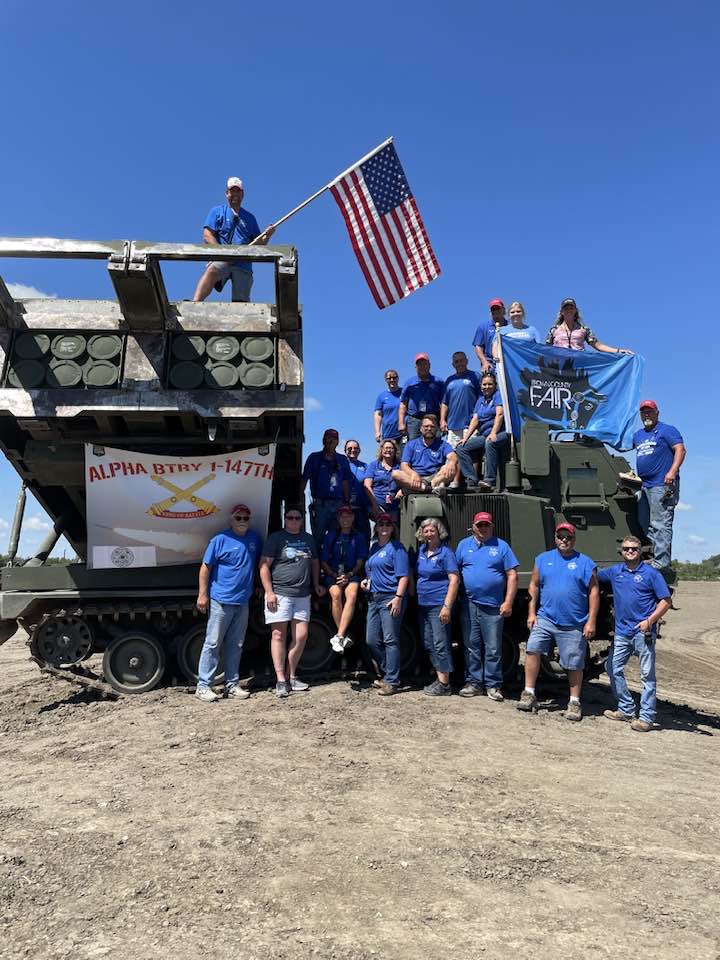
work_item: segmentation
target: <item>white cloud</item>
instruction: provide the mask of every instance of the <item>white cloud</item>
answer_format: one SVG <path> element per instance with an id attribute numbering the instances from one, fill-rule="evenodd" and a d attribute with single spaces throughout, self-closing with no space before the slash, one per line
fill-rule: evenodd
<path id="1" fill-rule="evenodd" d="M 706 538 L 696 535 L 691 534 L 686 537 L 686 542 L 691 545 L 698 546 L 705 545 L 707 542 Z"/>
<path id="2" fill-rule="evenodd" d="M 320 401 L 316 398 L 311 396 L 305 396 L 305 409 L 308 413 L 320 411 L 322 409 L 322 405 Z"/>
<path id="3" fill-rule="evenodd" d="M 51 525 L 50 523 L 39 516 L 33 516 L 23 521 L 23 528 L 26 529 L 36 531 L 46 531 L 50 529 Z"/>
<path id="4" fill-rule="evenodd" d="M 18 299 L 53 299 L 58 296 L 53 293 L 46 293 L 32 286 L 16 283 L 8 283 L 7 288 L 13 298 Z"/>
<path id="5" fill-rule="evenodd" d="M 675 509 L 678 511 L 690 511 L 694 509 L 693 505 L 686 503 L 680 500 L 677 504 Z"/>
<path id="6" fill-rule="evenodd" d="M 4 531 L 9 529 L 9 522 L 2 518 L 0 518 L 0 531 Z"/>

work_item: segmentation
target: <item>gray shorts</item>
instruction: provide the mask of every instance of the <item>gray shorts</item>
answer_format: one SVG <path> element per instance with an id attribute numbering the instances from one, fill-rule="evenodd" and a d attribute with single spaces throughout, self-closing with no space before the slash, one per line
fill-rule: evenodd
<path id="1" fill-rule="evenodd" d="M 527 653 L 551 654 L 556 644 L 558 648 L 560 664 L 565 670 L 584 670 L 587 651 L 587 642 L 583 636 L 582 627 L 560 627 L 543 618 L 538 618 L 529 636 L 526 648 Z"/>
<path id="2" fill-rule="evenodd" d="M 264 606 L 265 620 L 267 624 L 282 622 L 300 621 L 307 622 L 310 620 L 311 600 L 310 596 L 296 598 L 277 595 L 278 604 L 276 612 L 269 612 L 266 602 Z"/>
<path id="3" fill-rule="evenodd" d="M 227 261 L 213 261 L 209 265 L 217 270 L 220 275 L 220 280 L 215 283 L 215 289 L 220 293 L 228 279 L 232 279 L 232 302 L 249 302 L 253 280 L 253 274 L 251 270 L 244 269 Z"/>

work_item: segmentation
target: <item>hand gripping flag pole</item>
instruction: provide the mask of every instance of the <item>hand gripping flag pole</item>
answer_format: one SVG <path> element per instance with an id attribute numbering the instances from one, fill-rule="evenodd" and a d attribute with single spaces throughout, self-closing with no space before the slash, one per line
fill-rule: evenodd
<path id="1" fill-rule="evenodd" d="M 506 488 L 512 490 L 521 488 L 521 480 L 520 465 L 517 459 L 517 449 L 508 395 L 508 391 L 503 354 L 503 339 L 500 333 L 501 326 L 498 320 L 495 324 L 498 358 L 498 366 L 500 370 L 500 388 L 503 401 L 503 413 L 510 440 L 510 459 L 506 466 L 505 479 Z"/>

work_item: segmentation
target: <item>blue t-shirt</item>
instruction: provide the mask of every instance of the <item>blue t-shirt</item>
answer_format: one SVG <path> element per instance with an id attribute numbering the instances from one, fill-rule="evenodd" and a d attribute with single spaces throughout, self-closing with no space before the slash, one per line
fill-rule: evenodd
<path id="1" fill-rule="evenodd" d="M 488 436 L 492 430 L 495 418 L 496 410 L 496 406 L 502 406 L 502 398 L 498 389 L 493 396 L 487 400 L 483 394 L 478 397 L 472 413 L 478 417 L 477 435 L 481 436 Z"/>
<path id="2" fill-rule="evenodd" d="M 672 447 L 683 442 L 683 438 L 675 427 L 658 421 L 654 428 L 648 431 L 643 428 L 637 431 L 633 437 L 633 447 L 637 449 L 637 474 L 642 478 L 644 486 L 651 487 L 663 485 L 665 475 L 671 467 L 674 456 Z"/>
<path id="3" fill-rule="evenodd" d="M 374 411 L 381 413 L 381 438 L 397 440 L 401 437 L 398 425 L 398 413 L 402 391 L 399 387 L 395 391 L 386 390 L 380 393 L 375 402 Z"/>
<path id="4" fill-rule="evenodd" d="M 506 338 L 520 341 L 541 343 L 543 342 L 537 328 L 531 325 L 524 325 L 518 328 L 509 323 L 507 326 L 501 327 L 499 331 L 500 335 Z M 497 335 L 492 339 L 495 340 Z"/>
<path id="5" fill-rule="evenodd" d="M 409 575 L 409 558 L 404 546 L 395 540 L 390 540 L 384 547 L 375 544 L 365 565 L 366 575 L 371 581 L 371 593 L 396 593 L 399 578 Z"/>
<path id="6" fill-rule="evenodd" d="M 336 530 L 328 530 L 325 535 L 322 548 L 321 557 L 322 561 L 327 564 L 335 571 L 339 573 L 342 565 L 342 572 L 349 573 L 355 566 L 358 560 L 367 558 L 368 552 L 367 543 L 363 535 L 357 532 L 346 534 L 340 533 Z"/>
<path id="7" fill-rule="evenodd" d="M 368 512 L 369 508 L 369 504 L 363 483 L 366 476 L 367 464 L 361 461 L 355 461 L 348 459 L 348 464 L 351 476 L 349 485 L 351 505 L 363 512 Z"/>
<path id="8" fill-rule="evenodd" d="M 378 505 L 387 507 L 393 505 L 397 493 L 399 488 L 392 476 L 393 469 L 397 469 L 397 467 L 386 470 L 381 461 L 377 460 L 372 460 L 368 466 L 365 478 L 372 480 L 372 490 Z"/>
<path id="9" fill-rule="evenodd" d="M 253 591 L 255 580 L 255 570 L 261 554 L 262 540 L 255 531 L 249 530 L 241 537 L 230 528 L 217 534 L 210 540 L 203 557 L 203 563 L 212 568 L 210 576 L 210 597 L 220 603 L 235 604 L 247 603 Z"/>
<path id="10" fill-rule="evenodd" d="M 557 626 L 566 626 L 579 627 L 587 621 L 589 612 L 588 589 L 596 565 L 590 558 L 576 551 L 565 559 L 556 548 L 541 554 L 536 558 L 535 563 L 540 575 L 540 605 L 537 615 L 550 621 Z"/>
<path id="11" fill-rule="evenodd" d="M 453 448 L 439 437 L 435 438 L 430 445 L 426 445 L 423 438 L 419 437 L 408 442 L 403 452 L 402 462 L 407 463 L 421 477 L 430 476 L 437 472 L 445 463 L 449 454 L 453 453 Z"/>
<path id="12" fill-rule="evenodd" d="M 431 556 L 427 557 L 427 544 L 422 544 L 418 552 L 416 562 L 416 582 L 418 603 L 422 606 L 434 607 L 443 605 L 447 593 L 448 585 L 448 573 L 458 573 L 458 565 L 454 554 L 451 548 L 444 544 Z"/>
<path id="13" fill-rule="evenodd" d="M 598 571 L 598 578 L 601 583 L 611 584 L 615 616 L 615 635 L 628 638 L 633 636 L 640 621 L 644 620 L 652 614 L 659 600 L 670 598 L 671 594 L 666 582 L 659 571 L 645 562 L 641 562 L 633 572 L 623 562 Z M 656 625 L 653 625 L 652 632 L 656 634 Z"/>
<path id="14" fill-rule="evenodd" d="M 401 396 L 401 401 L 406 404 L 408 414 L 417 417 L 421 417 L 428 413 L 438 415 L 444 390 L 444 382 L 430 373 L 428 381 L 422 381 L 417 375 L 410 378 L 403 386 Z"/>
<path id="15" fill-rule="evenodd" d="M 486 358 L 492 362 L 492 346 L 496 333 L 495 323 L 490 319 L 481 322 L 477 328 L 472 342 L 474 346 L 480 346 L 482 349 Z M 503 325 L 507 325 L 507 321 L 503 319 Z"/>
<path id="16" fill-rule="evenodd" d="M 255 217 L 248 211 L 241 207 L 238 215 L 227 202 L 213 207 L 209 212 L 203 226 L 211 230 L 221 245 L 232 244 L 238 244 L 243 245 L 251 243 L 261 232 Z M 235 261 L 232 266 L 252 272 L 252 261 Z"/>
<path id="17" fill-rule="evenodd" d="M 332 459 L 327 460 L 321 450 L 310 454 L 306 461 L 303 472 L 303 481 L 309 480 L 312 499 L 318 499 L 343 500 L 342 484 L 345 479 L 350 484 L 352 480 L 352 475 L 347 457 L 336 453 Z"/>
<path id="18" fill-rule="evenodd" d="M 478 375 L 473 370 L 467 370 L 464 374 L 453 374 L 446 379 L 442 403 L 447 405 L 448 409 L 447 420 L 449 429 L 459 433 L 469 424 L 475 402 L 480 391 Z"/>
<path id="19" fill-rule="evenodd" d="M 479 605 L 495 607 L 499 607 L 504 600 L 506 589 L 506 571 L 518 567 L 519 563 L 512 550 L 505 541 L 494 536 L 483 543 L 479 542 L 473 535 L 462 540 L 457 546 L 456 557 L 466 593 L 470 600 Z"/>

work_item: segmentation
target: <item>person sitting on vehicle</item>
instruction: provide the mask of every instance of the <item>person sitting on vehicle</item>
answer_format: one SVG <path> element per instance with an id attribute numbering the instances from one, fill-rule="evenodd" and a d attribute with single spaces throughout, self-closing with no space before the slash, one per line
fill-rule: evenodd
<path id="1" fill-rule="evenodd" d="M 497 298 L 490 301 L 489 305 L 490 313 L 490 318 L 481 322 L 477 328 L 473 340 L 473 346 L 480 363 L 481 373 L 494 372 L 494 363 L 492 353 L 492 347 L 498 325 L 503 328 L 507 323 L 505 316 L 505 306 L 501 299 Z"/>
<path id="2" fill-rule="evenodd" d="M 575 300 L 571 298 L 567 298 L 562 301 L 555 322 L 548 333 L 546 340 L 547 345 L 578 351 L 584 350 L 588 344 L 600 352 L 614 354 L 633 354 L 632 350 L 609 346 L 601 342 L 589 327 L 584 324 Z"/>
<path id="3" fill-rule="evenodd" d="M 378 396 L 375 402 L 373 417 L 373 422 L 375 439 L 379 444 L 382 440 L 389 439 L 394 440 L 400 443 L 402 438 L 398 423 L 398 415 L 402 390 L 399 385 L 399 375 L 397 371 L 391 368 L 386 371 L 384 376 L 386 387 Z"/>
<path id="4" fill-rule="evenodd" d="M 492 489 L 496 485 L 498 460 L 500 455 L 508 447 L 509 435 L 502 429 L 504 422 L 502 399 L 494 374 L 484 374 L 481 380 L 481 393 L 476 403 L 471 421 L 455 451 L 457 455 L 462 475 L 468 488 Z M 484 480 L 478 480 L 474 464 L 482 459 L 484 451 Z"/>
<path id="5" fill-rule="evenodd" d="M 401 435 L 407 435 L 408 441 L 419 437 L 421 420 L 427 414 L 439 415 L 441 402 L 444 390 L 444 382 L 430 373 L 430 359 L 428 353 L 418 353 L 415 358 L 416 375 L 407 380 L 402 390 L 398 416 L 398 422 Z"/>
<path id="6" fill-rule="evenodd" d="M 416 559 L 416 587 L 420 628 L 425 646 L 436 674 L 436 680 L 424 688 L 423 692 L 430 696 L 451 695 L 450 676 L 452 669 L 451 626 L 452 609 L 457 596 L 460 582 L 457 560 L 452 549 L 444 543 L 448 538 L 448 532 L 444 524 L 435 517 L 421 520 L 416 537 L 421 543 Z"/>
<path id="7" fill-rule="evenodd" d="M 508 310 L 509 324 L 498 329 L 499 335 L 508 339 L 541 343 L 541 337 L 536 327 L 527 324 L 525 318 L 525 309 L 519 301 L 513 301 Z M 493 360 L 498 360 L 498 349 L 497 335 L 493 341 L 492 352 Z"/>
<path id="8" fill-rule="evenodd" d="M 409 441 L 404 450 L 400 468 L 391 474 L 399 487 L 411 492 L 429 492 L 442 493 L 455 477 L 457 457 L 451 446 L 439 436 L 439 430 L 437 418 L 431 415 L 425 415 L 421 423 L 421 437 Z"/>
<path id="9" fill-rule="evenodd" d="M 331 602 L 331 610 L 337 633 L 331 638 L 331 646 L 335 652 L 342 653 L 353 641 L 347 634 L 354 615 L 363 566 L 368 554 L 368 546 L 363 536 L 354 529 L 354 515 L 351 505 L 341 505 L 337 511 L 337 528 L 326 532 L 321 555 L 321 567 L 324 574 L 324 583 L 329 591 Z"/>
<path id="10" fill-rule="evenodd" d="M 404 494 L 393 477 L 393 472 L 399 468 L 398 456 L 398 446 L 394 440 L 383 440 L 380 444 L 377 458 L 368 464 L 364 482 L 365 490 L 370 502 L 372 516 L 376 523 L 380 514 L 385 513 L 389 514 L 397 521 L 399 514 L 400 500 Z"/>
<path id="11" fill-rule="evenodd" d="M 446 436 L 447 442 L 455 449 L 470 421 L 475 403 L 480 391 L 480 385 L 478 375 L 468 368 L 468 359 L 464 351 L 456 351 L 452 356 L 452 364 L 456 372 L 445 380 L 445 387 L 440 409 L 440 432 Z"/>

